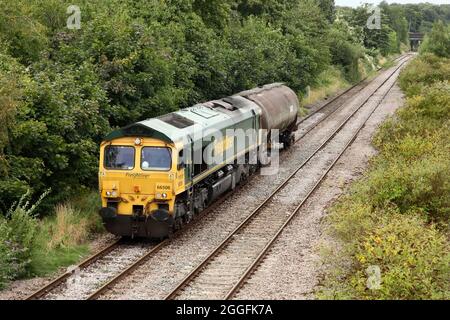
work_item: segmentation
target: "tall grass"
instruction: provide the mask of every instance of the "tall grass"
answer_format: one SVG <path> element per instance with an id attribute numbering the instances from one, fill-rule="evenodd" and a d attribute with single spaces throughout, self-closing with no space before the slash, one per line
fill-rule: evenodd
<path id="1" fill-rule="evenodd" d="M 84 193 L 68 202 L 56 206 L 54 214 L 41 221 L 40 226 L 40 232 L 32 252 L 32 258 L 30 269 L 33 275 L 46 275 L 55 271 L 61 267 L 65 267 L 77 262 L 89 253 L 88 240 L 93 234 L 103 232 L 104 230 L 98 213 L 99 203 L 99 196 L 97 192 L 92 192 Z"/>
<path id="2" fill-rule="evenodd" d="M 334 94 L 339 91 L 344 89 L 350 86 L 349 82 L 346 80 L 341 70 L 336 67 L 329 67 L 326 71 L 322 72 L 318 78 L 317 85 L 310 89 L 308 96 L 304 100 L 304 104 L 308 105 L 314 103 Z"/>
<path id="3" fill-rule="evenodd" d="M 32 206 L 30 203 L 30 191 L 23 195 L 18 202 L 13 204 L 7 213 L 6 217 L 0 216 L 0 288 L 4 287 L 7 282 L 18 277 L 29 275 L 30 266 L 32 262 L 32 252 L 38 233 L 38 227 L 39 223 L 34 214 L 35 210 L 41 202 L 48 194 L 51 190 L 47 190 Z"/>
<path id="4" fill-rule="evenodd" d="M 6 217 L 0 217 L 0 288 L 4 287 L 9 281 L 19 278 L 48 274 L 77 262 L 89 253 L 87 242 L 92 234 L 104 231 L 97 212 L 99 205 L 99 197 L 96 191 L 83 194 L 67 203 L 56 206 L 54 213 L 39 221 L 34 215 L 34 211 L 48 192 L 41 196 L 37 202 L 31 205 L 28 193 L 22 197 L 20 201 L 11 208 Z"/>

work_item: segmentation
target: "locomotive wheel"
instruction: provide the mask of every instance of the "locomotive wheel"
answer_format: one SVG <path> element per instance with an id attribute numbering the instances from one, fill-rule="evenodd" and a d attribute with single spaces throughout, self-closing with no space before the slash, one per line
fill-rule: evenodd
<path id="1" fill-rule="evenodd" d="M 175 227 L 174 225 L 170 228 L 169 228 L 167 237 L 168 239 L 172 239 L 175 231 Z M 164 240 L 163 238 L 162 240 Z"/>
<path id="2" fill-rule="evenodd" d="M 174 230 L 177 231 L 182 229 L 183 225 L 183 219 L 180 217 L 179 217 L 175 219 L 174 226 Z"/>
<path id="3" fill-rule="evenodd" d="M 183 220 L 182 224 L 189 224 L 193 219 L 193 215 L 191 213 L 187 213 L 183 216 Z"/>

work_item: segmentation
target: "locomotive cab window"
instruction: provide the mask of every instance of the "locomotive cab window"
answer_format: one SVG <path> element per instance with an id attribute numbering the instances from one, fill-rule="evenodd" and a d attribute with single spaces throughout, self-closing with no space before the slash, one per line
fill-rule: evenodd
<path id="1" fill-rule="evenodd" d="M 106 169 L 115 170 L 133 170 L 135 161 L 135 151 L 134 147 L 120 146 L 107 146 L 105 149 L 105 158 L 104 165 Z"/>
<path id="2" fill-rule="evenodd" d="M 149 171 L 169 171 L 171 168 L 172 159 L 171 158 L 171 151 L 169 148 L 161 147 L 145 147 L 142 149 L 141 160 L 141 166 L 142 170 Z"/>

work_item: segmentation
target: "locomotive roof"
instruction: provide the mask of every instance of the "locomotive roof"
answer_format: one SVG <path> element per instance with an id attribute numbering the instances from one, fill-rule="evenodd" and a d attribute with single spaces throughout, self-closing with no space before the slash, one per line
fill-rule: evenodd
<path id="1" fill-rule="evenodd" d="M 244 120 L 253 116 L 252 110 L 259 112 L 259 107 L 254 103 L 245 98 L 237 96 L 233 96 L 220 100 L 199 104 L 156 118 L 148 119 L 114 131 L 105 138 L 107 142 L 118 138 L 130 136 L 138 136 L 155 138 L 170 143 L 182 142 L 184 137 L 189 136 L 192 138 L 203 137 L 204 131 L 210 129 L 221 130 L 233 126 L 236 122 Z"/>

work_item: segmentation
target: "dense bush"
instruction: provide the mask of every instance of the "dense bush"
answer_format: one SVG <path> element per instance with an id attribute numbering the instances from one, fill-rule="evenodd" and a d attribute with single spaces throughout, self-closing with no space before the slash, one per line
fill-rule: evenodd
<path id="1" fill-rule="evenodd" d="M 430 53 L 425 53 L 415 60 L 414 64 L 409 65 L 401 74 L 399 80 L 403 89 L 409 97 L 420 95 L 423 90 L 423 83 L 430 84 L 430 85 L 438 81 L 444 81 L 450 79 L 450 64 L 448 59 L 442 59 Z"/>
<path id="2" fill-rule="evenodd" d="M 344 246 L 337 251 L 327 251 L 328 273 L 322 283 L 322 287 L 317 295 L 321 298 L 332 299 L 448 299 L 450 295 L 447 280 L 449 269 L 450 256 L 447 251 L 448 241 L 444 235 L 432 225 L 425 224 L 421 212 L 415 212 L 411 211 L 406 214 L 399 213 L 396 208 L 388 206 L 378 209 L 374 209 L 364 202 L 368 197 L 360 195 L 344 196 L 333 209 L 331 217 L 328 221 L 332 226 L 333 234 L 343 242 Z M 381 272 L 380 287 L 374 290 L 368 289 L 369 269 L 373 266 L 379 267 Z"/>
<path id="3" fill-rule="evenodd" d="M 40 212 L 50 212 L 53 205 L 86 188 L 96 187 L 98 143 L 113 128 L 146 118 L 157 116 L 200 101 L 215 98 L 270 82 L 285 81 L 298 92 L 305 91 L 329 65 L 329 49 L 323 41 L 329 24 L 324 15 L 329 6 L 314 0 L 289 2 L 280 0 L 265 3 L 258 7 L 253 2 L 237 4 L 232 1 L 117 1 L 79 1 L 82 17 L 81 30 L 68 30 L 65 26 L 69 1 L 32 2 L 0 0 L 0 42 L 2 46 L 0 69 L 0 83 L 5 84 L 0 91 L 1 112 L 0 156 L 0 213 L 4 214 L 13 201 L 17 201 L 27 189 L 31 189 L 35 197 L 49 187 L 54 191 L 40 208 Z"/>
<path id="4" fill-rule="evenodd" d="M 433 28 L 429 34 L 427 34 L 422 45 L 420 49 L 422 53 L 431 53 L 436 55 L 442 57 L 450 58 L 450 26 L 445 26 L 442 21 L 437 21 L 433 26 Z"/>
<path id="5" fill-rule="evenodd" d="M 334 64 L 342 67 L 347 80 L 354 82 L 360 80 L 361 74 L 359 67 L 359 62 L 364 56 L 364 47 L 358 41 L 357 35 L 355 34 L 353 29 L 349 26 L 347 22 L 342 20 L 335 22 L 329 34 L 328 43 L 330 48 L 333 65 Z"/>
<path id="6" fill-rule="evenodd" d="M 38 230 L 38 221 L 34 214 L 36 208 L 47 193 L 43 194 L 36 204 L 30 206 L 29 197 L 29 193 L 25 193 L 19 201 L 12 206 L 5 217 L 0 216 L 0 289 L 10 280 L 24 275 L 28 273 L 31 262 L 31 258 L 33 246 Z"/>
<path id="7" fill-rule="evenodd" d="M 447 236 L 450 218 L 450 157 L 449 153 L 450 119 L 450 60 L 430 55 L 426 55 L 416 59 L 402 72 L 400 84 L 407 94 L 406 106 L 397 112 L 396 118 L 390 120 L 381 128 L 374 141 L 380 152 L 372 161 L 370 170 L 363 179 L 352 187 L 350 193 L 341 199 L 333 209 L 328 221 L 331 233 L 343 242 L 341 250 L 334 251 L 335 259 L 329 259 L 330 270 L 323 284 L 324 288 L 319 295 L 326 298 L 381 299 L 450 299 L 448 282 L 450 255 L 448 251 L 449 242 Z M 378 266 L 381 271 L 381 288 L 370 291 L 367 286 L 368 275 L 366 269 L 371 266 Z"/>

